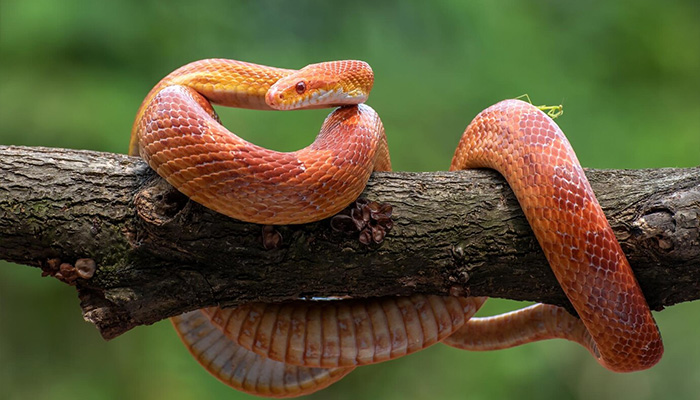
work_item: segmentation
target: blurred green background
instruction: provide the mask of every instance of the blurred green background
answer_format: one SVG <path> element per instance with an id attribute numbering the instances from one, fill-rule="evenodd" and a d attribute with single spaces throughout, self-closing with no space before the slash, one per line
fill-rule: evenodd
<path id="1" fill-rule="evenodd" d="M 528 93 L 536 104 L 564 104 L 566 114 L 558 120 L 586 167 L 607 168 L 689 167 L 700 164 L 700 4 L 697 0 L 616 2 L 532 1 L 355 1 L 349 2 L 273 1 L 151 1 L 1 0 L 0 11 L 0 144 L 64 147 L 125 153 L 133 116 L 144 95 L 161 77 L 182 64 L 201 58 L 222 57 L 292 68 L 323 60 L 355 58 L 370 62 L 377 79 L 369 103 L 380 113 L 387 131 L 395 170 L 425 171 L 446 169 L 462 130 L 478 111 L 502 99 Z M 210 377 L 187 353 L 167 321 L 137 329 L 106 343 L 92 326 L 82 321 L 74 290 L 52 279 L 41 279 L 37 270 L 0 262 L 0 399 L 169 399 L 252 398 L 232 390 Z M 697 399 L 700 391 L 700 302 L 678 305 L 656 314 L 667 348 L 662 362 L 649 371 L 624 375 L 607 372 L 578 346 L 557 340 L 500 352 L 470 353 L 439 345 L 400 360 L 361 368 L 313 399 L 464 399 L 530 398 L 545 399 Z M 310 143 L 328 110 L 281 113 L 222 109 L 225 125 L 253 142 L 280 150 L 292 150 Z M 519 306 L 508 302 L 491 301 L 490 313 Z"/>

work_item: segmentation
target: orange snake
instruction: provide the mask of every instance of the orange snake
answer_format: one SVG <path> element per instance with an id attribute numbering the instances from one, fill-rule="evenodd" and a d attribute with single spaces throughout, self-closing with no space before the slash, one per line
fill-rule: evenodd
<path id="1" fill-rule="evenodd" d="M 312 393 L 340 379 L 356 366 L 393 359 L 439 342 L 470 350 L 500 349 L 547 338 L 561 337 L 582 344 L 607 368 L 619 372 L 647 369 L 659 361 L 663 351 L 660 335 L 640 288 L 569 143 L 557 125 L 536 107 L 518 100 L 505 100 L 481 112 L 468 126 L 455 153 L 450 170 L 487 167 L 498 170 L 510 184 L 560 284 L 579 315 L 580 320 L 558 307 L 538 304 L 515 312 L 488 318 L 471 318 L 486 299 L 420 295 L 347 301 L 250 304 L 228 309 L 206 308 L 172 318 L 174 326 L 191 353 L 214 376 L 236 389 L 263 396 L 288 397 Z M 171 73 L 153 88 L 140 107 L 132 131 L 130 154 L 140 154 L 158 174 L 191 199 L 230 217 L 259 224 L 301 224 L 335 215 L 358 197 L 372 172 L 391 169 L 383 126 L 376 112 L 364 103 L 374 82 L 371 68 L 362 61 L 341 61 L 313 64 L 295 71 L 230 60 L 212 59 L 193 62 Z M 292 153 L 277 152 L 251 144 L 222 127 L 210 103 L 253 109 L 296 109 L 340 106 L 327 117 L 316 140 L 308 147 Z"/>

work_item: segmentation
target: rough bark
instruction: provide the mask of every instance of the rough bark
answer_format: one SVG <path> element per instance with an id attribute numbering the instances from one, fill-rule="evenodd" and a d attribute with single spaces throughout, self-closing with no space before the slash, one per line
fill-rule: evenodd
<path id="1" fill-rule="evenodd" d="M 261 226 L 230 219 L 189 201 L 156 175 L 139 159 L 123 155 L 73 150 L 0 146 L 0 259 L 40 267 L 50 276 L 82 258 L 94 259 L 98 268 L 91 278 L 75 280 L 85 318 L 96 325 L 105 338 L 113 338 L 135 326 L 149 323 L 196 308 L 253 301 L 275 302 L 302 298 L 336 296 L 365 297 L 418 293 L 483 295 L 568 305 L 509 187 L 496 172 L 482 170 L 427 173 L 374 173 L 363 197 L 393 205 L 394 228 L 381 245 L 362 246 L 355 237 L 332 231 L 328 220 L 304 225 L 277 227 L 284 240 L 280 248 L 266 251 L 261 244 Z M 640 170 L 586 170 L 592 185 L 653 309 L 700 298 L 700 168 Z"/>

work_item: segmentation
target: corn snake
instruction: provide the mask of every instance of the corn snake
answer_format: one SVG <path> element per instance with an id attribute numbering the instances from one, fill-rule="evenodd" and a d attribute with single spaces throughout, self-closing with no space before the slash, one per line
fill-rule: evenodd
<path id="1" fill-rule="evenodd" d="M 554 122 L 534 106 L 518 100 L 505 100 L 484 110 L 469 124 L 456 150 L 450 169 L 491 168 L 498 170 L 513 189 L 556 276 L 581 319 L 576 318 L 555 306 L 538 305 L 497 317 L 471 318 L 486 299 L 414 295 L 408 298 L 391 298 L 321 303 L 251 304 L 229 309 L 209 308 L 173 317 L 174 326 L 195 358 L 217 378 L 237 389 L 258 395 L 286 397 L 312 393 L 342 378 L 356 366 L 393 359 L 439 342 L 470 350 L 498 349 L 557 336 L 583 344 L 605 367 L 617 371 L 631 371 L 649 368 L 659 360 L 663 351 L 659 332 L 627 261 L 565 136 Z M 174 71 L 151 90 L 137 113 L 129 153 L 141 155 L 155 171 L 191 199 L 230 217 L 260 224 L 306 223 L 332 216 L 357 198 L 372 172 L 391 169 L 384 129 L 376 112 L 364 104 L 374 83 L 372 70 L 364 61 L 339 61 L 310 65 L 300 70 L 289 70 L 230 60 L 213 59 L 194 62 Z M 222 127 L 210 103 L 236 107 L 267 110 L 339 107 L 327 117 L 316 140 L 308 147 L 293 153 L 274 152 L 247 142 Z"/>

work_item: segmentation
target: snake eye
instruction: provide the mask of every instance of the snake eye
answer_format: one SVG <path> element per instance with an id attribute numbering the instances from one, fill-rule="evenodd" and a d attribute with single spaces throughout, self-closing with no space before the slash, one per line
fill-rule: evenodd
<path id="1" fill-rule="evenodd" d="M 306 84 L 304 81 L 300 81 L 295 85 L 295 89 L 298 94 L 303 94 L 306 90 Z"/>

